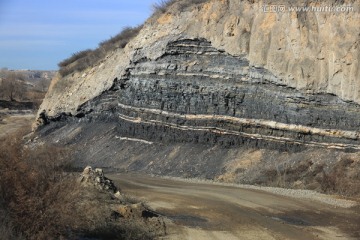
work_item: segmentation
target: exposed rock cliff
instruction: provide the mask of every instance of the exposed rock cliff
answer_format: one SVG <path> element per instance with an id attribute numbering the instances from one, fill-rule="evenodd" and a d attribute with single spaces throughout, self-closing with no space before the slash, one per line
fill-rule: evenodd
<path id="1" fill-rule="evenodd" d="M 136 37 L 124 48 L 112 52 L 98 64 L 81 72 L 77 72 L 62 78 L 59 76 L 53 80 L 52 85 L 39 111 L 38 125 L 48 125 L 40 129 L 44 134 L 68 123 L 68 134 L 73 134 L 72 142 L 84 138 L 84 126 L 95 123 L 104 124 L 118 137 L 133 137 L 146 141 L 179 142 L 218 144 L 225 146 L 244 146 L 299 150 L 310 147 L 359 150 L 360 102 L 360 51 L 359 47 L 360 29 L 359 1 L 297 1 L 296 6 L 318 7 L 323 6 L 352 6 L 351 10 L 343 12 L 296 12 L 288 9 L 295 6 L 292 1 L 280 1 L 285 7 L 285 12 L 263 12 L 264 1 L 213 0 L 203 4 L 194 5 L 178 13 L 179 3 L 175 3 L 168 11 L 159 17 L 150 18 Z M 99 134 L 107 135 L 103 131 L 98 128 Z"/>
<path id="2" fill-rule="evenodd" d="M 141 32 L 124 50 L 119 50 L 109 55 L 98 66 L 62 79 L 60 85 L 68 86 L 57 94 L 50 91 L 42 108 L 48 110 L 48 115 L 55 115 L 62 111 L 74 113 L 79 105 L 91 99 L 111 86 L 115 78 L 119 78 L 124 75 L 131 62 L 136 62 L 139 58 L 155 60 L 164 54 L 169 43 L 181 39 L 204 39 L 211 42 L 211 46 L 232 56 L 246 58 L 249 62 L 248 66 L 267 69 L 271 73 L 264 76 L 255 75 L 256 78 L 261 78 L 277 85 L 283 85 L 302 90 L 308 93 L 328 93 L 336 95 L 345 100 L 350 100 L 359 103 L 360 99 L 359 93 L 360 85 L 358 80 L 360 76 L 359 63 L 359 20 L 359 1 L 344 1 L 343 6 L 352 6 L 354 11 L 342 12 L 294 12 L 288 11 L 276 13 L 269 13 L 263 12 L 264 1 L 227 1 L 210 1 L 204 5 L 195 7 L 181 13 L 176 13 L 176 5 L 167 13 L 156 19 L 148 20 Z M 286 6 L 337 6 L 340 1 L 331 0 L 320 3 L 307 4 L 297 0 L 296 5 L 287 3 Z"/>

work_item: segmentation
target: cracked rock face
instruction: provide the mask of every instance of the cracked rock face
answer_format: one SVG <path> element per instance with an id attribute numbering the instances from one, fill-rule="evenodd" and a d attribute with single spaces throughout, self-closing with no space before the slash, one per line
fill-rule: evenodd
<path id="1" fill-rule="evenodd" d="M 79 107 L 75 116 L 61 115 L 51 120 L 56 121 L 71 118 L 80 119 L 84 121 L 115 122 L 120 135 L 145 139 L 177 142 L 213 143 L 220 142 L 227 146 L 237 146 L 247 143 L 265 145 L 289 144 L 344 149 L 358 149 L 360 117 L 360 107 L 354 103 L 347 102 L 334 95 L 326 94 L 311 94 L 277 83 L 277 77 L 268 70 L 260 67 L 252 67 L 244 56 L 234 56 L 215 48 L 205 39 L 182 39 L 171 42 L 166 46 L 164 54 L 155 60 L 140 57 L 126 69 L 127 74 L 116 80 L 110 89 Z M 50 120 L 43 115 L 44 121 Z"/>
<path id="2" fill-rule="evenodd" d="M 287 11 L 280 13 L 263 13 L 264 2 L 259 0 L 253 1 L 243 1 L 233 0 L 223 1 L 213 0 L 203 5 L 190 8 L 183 12 L 176 12 L 176 5 L 165 14 L 156 19 L 149 19 L 138 36 L 129 43 L 124 50 L 120 49 L 111 53 L 98 64 L 82 72 L 78 72 L 64 78 L 56 77 L 39 112 L 45 110 L 49 116 L 55 116 L 62 112 L 70 112 L 75 115 L 78 106 L 97 96 L 112 86 L 114 79 L 122 78 L 132 63 L 144 59 L 155 60 L 164 54 L 169 45 L 179 39 L 206 39 L 216 49 L 233 56 L 243 56 L 252 68 L 264 68 L 275 77 L 267 77 L 271 82 L 315 94 L 320 93 L 327 93 L 335 95 L 346 101 L 360 102 L 360 76 L 359 63 L 360 53 L 359 49 L 360 25 L 359 2 L 354 0 L 347 0 L 342 3 L 334 0 L 321 1 L 322 5 L 341 6 L 352 6 L 354 10 L 342 13 L 326 12 L 316 12 L 298 13 Z M 297 1 L 296 6 L 318 6 L 317 1 L 306 3 L 302 1 Z M 288 8 L 296 5 L 292 1 L 278 1 L 282 3 Z"/>
<path id="3" fill-rule="evenodd" d="M 310 147 L 346 150 L 359 150 L 360 103 L 359 36 L 360 32 L 359 3 L 351 0 L 340 3 L 334 0 L 326 0 L 323 4 L 340 4 L 353 6 L 353 11 L 344 13 L 318 12 L 298 13 L 287 11 L 280 13 L 263 13 L 263 1 L 213 1 L 201 5 L 197 5 L 180 13 L 176 12 L 176 4 L 166 13 L 156 19 L 148 19 L 139 35 L 128 44 L 125 49 L 119 49 L 111 53 L 96 66 L 63 78 L 55 79 L 39 111 L 39 132 L 44 135 L 52 131 L 65 132 L 58 127 L 70 126 L 67 133 L 71 142 L 76 142 L 79 135 L 83 140 L 88 134 L 81 131 L 86 124 L 109 124 L 112 129 L 97 130 L 99 135 L 114 134 L 119 137 L 141 141 L 174 142 L 232 146 L 250 146 L 256 148 L 294 149 L 299 150 Z M 295 6 L 288 1 L 282 1 L 286 7 Z M 297 5 L 306 4 L 302 1 L 298 1 Z M 309 2 L 312 7 L 316 2 Z"/>

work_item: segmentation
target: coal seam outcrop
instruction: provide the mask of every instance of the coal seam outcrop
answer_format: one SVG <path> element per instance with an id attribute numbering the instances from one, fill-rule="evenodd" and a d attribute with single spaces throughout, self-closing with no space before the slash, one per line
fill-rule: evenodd
<path id="1" fill-rule="evenodd" d="M 348 150 L 360 150 L 358 126 L 360 126 L 360 106 L 355 103 L 342 100 L 333 94 L 311 94 L 280 84 L 281 80 L 264 68 L 251 66 L 245 56 L 234 56 L 213 47 L 210 41 L 202 38 L 185 38 L 168 43 L 164 54 L 153 60 L 141 57 L 135 58 L 123 76 L 116 78 L 112 87 L 93 99 L 80 106 L 76 114 L 64 113 L 49 118 L 45 113 L 39 115 L 47 125 L 42 128 L 51 128 L 51 123 L 66 120 L 70 125 L 72 121 L 91 122 L 116 122 L 116 131 L 123 136 L 167 142 L 185 142 L 215 144 L 230 146 L 249 145 L 255 147 L 269 147 L 279 149 L 290 149 L 300 150 L 306 147 L 321 147 Z"/>

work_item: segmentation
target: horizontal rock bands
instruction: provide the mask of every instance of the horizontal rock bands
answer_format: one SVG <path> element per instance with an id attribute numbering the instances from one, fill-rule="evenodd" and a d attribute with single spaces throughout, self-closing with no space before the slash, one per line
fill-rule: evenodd
<path id="1" fill-rule="evenodd" d="M 189 120 L 213 120 L 219 122 L 223 121 L 234 124 L 241 125 L 266 128 L 280 130 L 291 131 L 300 133 L 305 134 L 309 134 L 329 137 L 342 138 L 354 140 L 359 140 L 360 136 L 360 132 L 356 131 L 346 131 L 334 129 L 323 129 L 291 124 L 287 124 L 271 121 L 260 119 L 239 118 L 235 117 L 220 115 L 188 114 L 181 114 L 173 113 L 156 109 L 150 109 L 133 107 L 118 103 L 119 107 L 124 109 L 131 110 L 134 112 L 148 113 L 152 113 L 156 115 L 162 115 L 166 117 L 172 117 L 180 119 Z"/>
<path id="2" fill-rule="evenodd" d="M 261 140 L 282 143 L 288 143 L 311 146 L 340 149 L 353 149 L 360 150 L 360 145 L 356 144 L 356 141 L 359 140 L 359 132 L 351 131 L 345 131 L 333 129 L 322 129 L 296 125 L 279 123 L 273 121 L 269 121 L 258 119 L 244 119 L 226 116 L 212 115 L 204 115 L 182 114 L 172 113 L 155 109 L 138 108 L 122 104 L 118 104 L 117 112 L 121 112 L 121 108 L 129 115 L 118 113 L 117 115 L 120 119 L 134 123 L 141 124 L 163 125 L 170 128 L 174 128 L 185 131 L 207 131 L 221 135 L 232 135 Z M 200 125 L 207 120 L 223 123 L 224 128 L 214 126 Z M 282 131 L 282 136 L 276 136 L 272 130 L 270 135 L 261 134 L 263 129 L 268 129 Z M 244 126 L 243 131 L 238 131 L 226 128 L 226 123 L 230 123 L 239 127 Z M 193 123 L 193 125 L 180 124 L 170 120 L 169 118 L 184 120 L 187 123 Z M 311 139 L 319 140 L 319 137 L 314 136 L 320 136 L 325 138 L 331 138 L 330 142 L 312 141 Z M 299 134 L 311 136 L 308 140 L 299 139 L 290 136 L 295 136 L 299 137 Z M 348 143 L 341 143 L 341 138 L 346 141 Z M 287 137 L 285 132 L 290 132 Z M 165 118 L 167 121 L 160 120 Z M 337 144 L 336 140 L 340 140 Z M 355 140 L 353 141 L 347 141 L 345 140 Z M 194 124 L 195 121 L 198 125 Z"/>
<path id="3" fill-rule="evenodd" d="M 251 66 L 246 58 L 232 55 L 211 46 L 210 42 L 203 39 L 184 39 L 173 42 L 169 42 L 163 55 L 155 59 L 145 58 L 135 62 L 126 70 L 126 74 L 115 79 L 112 88 L 78 108 L 78 114 L 73 115 L 84 120 L 112 122 L 117 125 L 120 133 L 130 137 L 152 140 L 215 143 L 221 142 L 225 145 L 234 145 L 246 143 L 268 145 L 285 144 L 343 149 L 359 149 L 360 106 L 340 99 L 336 96 L 328 94 L 312 94 L 282 85 L 282 80 L 273 75 L 270 71 L 259 66 Z"/>

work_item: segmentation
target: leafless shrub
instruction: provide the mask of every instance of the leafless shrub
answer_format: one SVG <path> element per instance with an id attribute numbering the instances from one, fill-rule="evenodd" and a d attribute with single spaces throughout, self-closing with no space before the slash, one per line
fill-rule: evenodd
<path id="1" fill-rule="evenodd" d="M 171 5 L 172 5 L 178 0 L 162 0 L 157 2 L 152 5 L 152 9 L 155 15 L 156 14 L 161 13 L 165 13 Z"/>
<path id="2" fill-rule="evenodd" d="M 59 72 L 62 76 L 64 76 L 68 75 L 77 71 L 82 71 L 91 66 L 94 64 L 106 54 L 100 50 L 102 49 L 96 49 L 94 50 L 86 50 L 73 55 L 71 58 L 67 59 L 60 63 L 59 64 L 60 67 Z"/>
<path id="3" fill-rule="evenodd" d="M 27 148 L 23 146 L 21 136 L 24 134 L 18 134 L 8 139 L 0 144 L 0 169 L 1 173 L 0 178 L 0 199 L 3 209 L 6 209 L 8 216 L 7 225 L 10 226 L 14 235 L 22 235 L 27 239 L 49 239 L 49 236 L 62 236 L 66 231 L 67 225 L 73 221 L 73 215 L 71 210 L 73 204 L 74 184 L 72 178 L 66 178 L 61 166 L 66 162 L 65 153 L 60 149 L 53 147 L 43 147 L 35 149 Z"/>
<path id="4" fill-rule="evenodd" d="M 86 49 L 88 50 L 84 50 L 79 52 L 74 53 L 71 57 L 62 61 L 57 65 L 60 67 L 65 67 L 78 60 L 82 58 L 87 57 L 87 55 L 91 53 L 93 51 L 90 49 Z"/>
<path id="5" fill-rule="evenodd" d="M 25 237 L 19 233 L 16 232 L 9 218 L 9 213 L 5 206 L 3 204 L 5 203 L 0 203 L 0 240 L 6 240 L 10 239 L 15 240 L 20 240 L 25 239 Z"/>
<path id="6" fill-rule="evenodd" d="M 153 15 L 157 16 L 164 13 L 168 11 L 170 7 L 174 5 L 175 3 L 179 3 L 177 8 L 176 11 L 181 12 L 194 5 L 200 4 L 210 1 L 208 0 L 161 0 L 152 5 L 153 13 Z"/>
<path id="7" fill-rule="evenodd" d="M 71 168 L 68 150 L 53 146 L 46 145 L 33 147 L 23 144 L 23 137 L 27 131 L 19 131 L 18 133 L 8 137 L 5 141 L 0 142 L 0 239 L 81 239 L 78 237 L 94 237 L 98 239 L 150 239 L 150 232 L 143 223 L 132 222 L 128 220 L 124 222 L 116 221 L 112 215 L 111 204 L 121 204 L 109 196 L 110 195 L 95 188 L 85 188 L 77 180 L 77 176 L 64 170 Z"/>
<path id="8" fill-rule="evenodd" d="M 183 11 L 189 7 L 194 5 L 201 4 L 202 4 L 209 1 L 210 0 L 186 0 L 180 3 L 180 9 L 178 10 Z"/>
<path id="9" fill-rule="evenodd" d="M 141 25 L 137 27 L 125 27 L 120 33 L 113 37 L 100 43 L 98 48 L 93 50 L 89 49 L 75 53 L 71 57 L 60 62 L 58 65 L 60 67 L 59 72 L 62 76 L 65 76 L 73 73 L 77 71 L 82 71 L 100 61 L 108 52 L 112 51 L 117 48 L 124 48 L 129 41 L 139 33 L 143 26 Z M 209 0 L 184 0 L 180 1 L 176 0 L 162 0 L 152 5 L 153 11 L 155 16 L 166 12 L 171 6 L 177 2 L 179 2 L 178 6 L 177 11 L 183 11 L 187 8 L 194 5 L 203 3 Z"/>
<path id="10" fill-rule="evenodd" d="M 316 180 L 321 184 L 321 191 L 328 193 L 335 193 L 347 196 L 360 196 L 360 174 L 358 169 L 360 164 L 349 158 L 345 157 L 338 162 L 334 167 L 328 171 L 322 170 L 321 176 L 318 176 Z"/>
<path id="11" fill-rule="evenodd" d="M 9 71 L 7 71 L 4 77 L 0 83 L 0 98 L 11 101 L 22 101 L 26 92 L 26 85 L 24 81 L 24 75 L 20 73 Z"/>
<path id="12" fill-rule="evenodd" d="M 137 27 L 125 27 L 120 33 L 115 36 L 110 38 L 110 39 L 104 41 L 99 44 L 100 48 L 106 49 L 104 50 L 106 51 L 110 51 L 117 48 L 124 48 L 129 41 L 138 34 L 142 27 L 142 25 L 141 25 Z"/>
<path id="13" fill-rule="evenodd" d="M 334 159 L 332 160 L 338 162 L 326 161 L 320 161 L 310 158 L 297 161 L 291 161 L 288 159 L 271 163 L 265 162 L 260 165 L 255 166 L 247 172 L 244 173 L 248 176 L 241 176 L 238 181 L 242 183 L 255 184 L 267 186 L 291 188 L 315 190 L 320 192 L 355 197 L 360 196 L 360 161 L 356 161 L 354 156 L 343 154 L 339 160 Z M 251 173 L 251 179 L 249 176 Z"/>
<path id="14" fill-rule="evenodd" d="M 113 37 L 100 43 L 98 48 L 93 50 L 89 49 L 73 54 L 70 58 L 64 60 L 57 65 L 60 67 L 59 72 L 62 76 L 68 75 L 77 71 L 82 71 L 91 66 L 99 62 L 107 53 L 112 51 L 118 48 L 124 48 L 128 42 L 138 34 L 142 27 L 142 25 L 137 27 L 125 27 L 120 33 Z"/>

